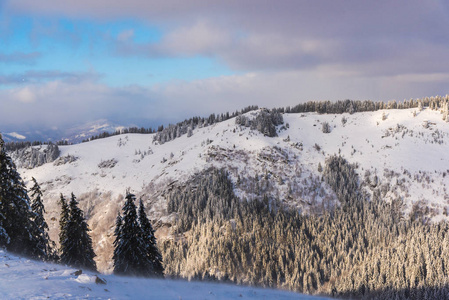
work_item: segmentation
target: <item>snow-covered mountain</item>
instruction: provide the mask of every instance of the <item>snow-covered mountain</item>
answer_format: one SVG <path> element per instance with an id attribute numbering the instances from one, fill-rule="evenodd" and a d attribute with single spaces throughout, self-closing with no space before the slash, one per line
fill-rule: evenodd
<path id="1" fill-rule="evenodd" d="M 106 272 L 111 270 L 113 230 L 115 217 L 123 202 L 125 191 L 129 189 L 143 199 L 150 210 L 150 218 L 157 229 L 157 235 L 160 240 L 171 236 L 171 227 L 175 215 L 167 213 L 166 194 L 173 186 L 182 185 L 193 174 L 212 166 L 225 169 L 229 172 L 238 196 L 249 199 L 257 197 L 257 188 L 304 212 L 319 212 L 323 205 L 338 205 L 337 199 L 330 187 L 321 180 L 321 169 L 327 157 L 338 153 L 350 162 L 359 164 L 357 171 L 364 182 L 364 189 L 369 193 L 380 192 L 385 200 L 401 199 L 406 203 L 405 213 L 409 212 L 413 206 L 420 205 L 428 208 L 428 213 L 435 221 L 447 218 L 449 197 L 446 188 L 449 183 L 448 144 L 449 124 L 442 120 L 441 112 L 427 108 L 420 111 L 416 109 L 386 110 L 348 114 L 326 114 L 308 113 L 283 115 L 284 124 L 277 127 L 277 137 L 268 137 L 255 130 L 237 124 L 234 118 L 205 127 L 194 129 L 191 136 L 185 135 L 163 144 L 153 142 L 154 134 L 125 134 L 69 146 L 60 146 L 61 154 L 57 160 L 33 169 L 18 169 L 26 183 L 34 176 L 43 188 L 51 237 L 56 241 L 59 215 L 58 201 L 60 192 L 66 195 L 74 191 L 89 221 L 92 233 L 99 269 Z M 260 187 L 253 184 L 247 179 L 269 179 L 270 185 Z M 247 118 L 254 119 L 260 111 L 246 113 Z"/>
<path id="2" fill-rule="evenodd" d="M 150 279 L 123 277 L 111 275 L 102 275 L 91 272 L 53 264 L 38 262 L 16 256 L 0 249 L 0 299 L 7 299 L 170 299 L 174 300 L 183 299 L 281 299 L 285 300 L 292 299 L 327 299 L 278 290 L 256 288 L 214 283 L 190 282 L 178 280 Z"/>
<path id="3" fill-rule="evenodd" d="M 112 133 L 125 127 L 105 119 L 101 119 L 93 121 L 77 125 L 67 128 L 57 128 L 57 127 L 42 129 L 44 128 L 29 128 L 18 130 L 2 132 L 3 138 L 5 142 L 36 141 L 41 141 L 43 142 L 50 141 L 54 142 L 63 140 L 69 143 L 77 143 L 96 135 L 106 132 Z"/>

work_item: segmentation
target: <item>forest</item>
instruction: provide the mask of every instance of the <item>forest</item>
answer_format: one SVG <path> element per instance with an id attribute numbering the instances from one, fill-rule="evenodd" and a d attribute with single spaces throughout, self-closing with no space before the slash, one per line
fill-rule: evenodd
<path id="1" fill-rule="evenodd" d="M 429 223 L 423 210 L 415 209 L 408 215 L 403 215 L 403 205 L 400 199 L 388 203 L 382 200 L 380 189 L 371 200 L 360 188 L 360 180 L 353 165 L 340 156 L 333 156 L 327 159 L 323 172 L 323 180 L 331 186 L 339 198 L 340 205 L 320 215 L 303 215 L 283 204 L 282 199 L 270 199 L 265 196 L 258 200 L 239 199 L 233 194 L 232 184 L 225 170 L 211 169 L 196 175 L 186 186 L 172 192 L 169 197 L 168 210 L 178 214 L 176 226 L 177 238 L 165 241 L 162 246 L 167 276 L 195 279 L 220 280 L 243 284 L 282 288 L 300 292 L 346 298 L 350 297 L 370 299 L 449 299 L 448 275 L 449 253 L 449 227 L 446 222 Z"/>

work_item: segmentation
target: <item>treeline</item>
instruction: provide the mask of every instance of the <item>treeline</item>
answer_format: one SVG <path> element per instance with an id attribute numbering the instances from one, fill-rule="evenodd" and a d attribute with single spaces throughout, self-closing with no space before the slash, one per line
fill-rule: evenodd
<path id="1" fill-rule="evenodd" d="M 172 191 L 168 199 L 168 210 L 177 214 L 176 231 L 179 237 L 164 242 L 162 249 L 167 276 L 224 280 L 238 283 L 283 288 L 305 293 L 322 294 L 331 296 L 373 299 L 449 299 L 449 226 L 447 222 L 428 223 L 425 214 L 413 212 L 408 216 L 403 215 L 403 205 L 400 199 L 387 203 L 382 199 L 380 191 L 376 191 L 372 199 L 362 192 L 354 166 L 338 155 L 327 159 L 323 172 L 323 180 L 333 188 L 340 201 L 340 206 L 319 215 L 301 215 L 285 206 L 277 199 L 268 199 L 249 201 L 237 198 L 232 191 L 232 185 L 225 171 L 212 169 L 196 175 L 188 184 Z"/>
<path id="2" fill-rule="evenodd" d="M 229 112 L 222 114 L 211 114 L 208 118 L 196 117 L 190 118 L 176 124 L 170 124 L 167 128 L 159 127 L 158 131 L 154 137 L 153 141 L 156 141 L 161 144 L 172 140 L 185 134 L 191 136 L 193 130 L 199 127 L 206 127 L 213 124 L 228 120 L 242 114 L 259 109 L 257 106 L 248 106 L 239 111 L 236 111 L 230 114 Z"/>
<path id="3" fill-rule="evenodd" d="M 428 107 L 435 110 L 440 109 L 444 109 L 449 102 L 449 97 L 447 94 L 444 98 L 440 96 L 406 100 L 401 102 L 394 100 L 388 102 L 365 100 L 364 101 L 356 100 L 322 101 L 310 101 L 299 104 L 293 107 L 285 107 L 269 109 L 264 109 L 252 120 L 247 117 L 242 115 L 250 111 L 258 110 L 258 106 L 249 106 L 239 112 L 229 113 L 218 115 L 213 114 L 206 118 L 195 117 L 164 128 L 160 125 L 153 140 L 162 144 L 172 140 L 185 134 L 191 136 L 194 129 L 198 127 L 203 127 L 237 117 L 236 124 L 242 125 L 257 130 L 267 136 L 271 137 L 276 136 L 276 126 L 283 124 L 282 113 L 299 113 L 316 112 L 322 114 L 336 114 L 375 111 L 385 109 L 403 109 Z"/>
<path id="4" fill-rule="evenodd" d="M 151 134 L 157 132 L 150 127 L 149 128 L 139 127 L 128 127 L 130 128 L 126 128 L 119 130 L 114 131 L 116 132 L 103 132 L 97 135 L 91 136 L 90 138 L 82 140 L 82 143 L 95 140 L 109 137 L 118 135 L 131 133 L 146 134 Z"/>
<path id="5" fill-rule="evenodd" d="M 443 96 L 427 97 L 419 99 L 413 99 L 401 101 L 392 100 L 387 102 L 367 100 L 354 100 L 324 101 L 310 101 L 299 104 L 293 107 L 278 108 L 277 110 L 284 113 L 299 113 L 316 112 L 322 114 L 335 114 L 363 112 L 370 111 L 375 111 L 385 109 L 403 109 L 428 107 L 434 110 L 444 108 L 446 103 L 449 103 L 449 95 Z"/>
<path id="6" fill-rule="evenodd" d="M 258 109 L 258 106 L 248 106 L 239 111 L 231 113 L 227 112 L 223 114 L 212 114 L 207 117 L 193 117 L 177 123 L 175 124 L 169 124 L 166 128 L 162 125 L 158 126 L 157 129 L 140 127 L 131 127 L 114 131 L 116 132 L 104 132 L 84 140 L 81 142 L 86 142 L 118 135 L 131 133 L 148 134 L 156 133 L 154 140 L 162 144 L 168 141 L 170 141 L 185 134 L 191 133 L 193 129 L 200 127 L 204 127 L 227 120 L 241 114 Z"/>
<path id="7" fill-rule="evenodd" d="M 7 152 L 11 152 L 19 150 L 28 148 L 33 146 L 52 145 L 68 145 L 70 144 L 66 141 L 59 141 L 55 143 L 50 142 L 35 141 L 31 142 L 27 141 L 22 141 L 18 142 L 8 142 L 4 144 L 4 147 Z"/>

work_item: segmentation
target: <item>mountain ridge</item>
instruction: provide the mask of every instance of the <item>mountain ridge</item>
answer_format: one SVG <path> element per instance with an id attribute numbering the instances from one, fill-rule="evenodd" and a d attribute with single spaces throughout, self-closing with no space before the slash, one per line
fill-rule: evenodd
<path id="1" fill-rule="evenodd" d="M 363 186 L 367 193 L 381 192 L 387 201 L 402 199 L 406 205 L 404 213 L 409 213 L 415 205 L 427 206 L 430 210 L 429 216 L 435 221 L 446 219 L 448 197 L 446 191 L 448 169 L 445 165 L 446 159 L 443 154 L 447 151 L 449 130 L 448 124 L 443 120 L 439 111 L 426 108 L 420 111 L 412 108 L 397 110 L 393 109 L 370 112 L 335 114 L 303 113 L 283 114 L 284 124 L 276 127 L 276 137 L 268 137 L 256 130 L 238 124 L 234 118 L 207 126 L 195 128 L 191 136 L 183 135 L 171 141 L 161 144 L 154 140 L 155 134 L 125 134 L 74 145 L 60 146 L 61 156 L 54 162 L 32 169 L 18 169 L 26 183 L 34 176 L 41 184 L 47 210 L 51 236 L 56 240 L 59 209 L 56 204 L 60 193 L 67 194 L 73 192 L 77 195 L 91 227 L 102 234 L 93 231 L 94 244 L 99 255 L 99 268 L 103 271 L 110 271 L 111 235 L 112 226 L 126 189 L 130 189 L 146 201 L 150 217 L 157 226 L 157 236 L 162 240 L 171 236 L 170 229 L 177 215 L 166 213 L 166 193 L 175 185 L 182 185 L 194 174 L 209 167 L 224 168 L 229 172 L 237 196 L 243 199 L 258 199 L 262 193 L 280 199 L 288 205 L 305 213 L 320 213 L 324 202 L 331 206 L 338 205 L 337 197 L 330 187 L 322 182 L 319 168 L 330 155 L 338 154 L 359 165 L 357 171 L 360 177 L 372 184 Z M 245 113 L 246 118 L 255 119 L 262 110 Z"/>

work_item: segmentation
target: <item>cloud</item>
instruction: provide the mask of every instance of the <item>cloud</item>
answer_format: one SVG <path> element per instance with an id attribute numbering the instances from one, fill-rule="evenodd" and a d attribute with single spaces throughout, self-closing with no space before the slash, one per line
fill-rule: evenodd
<path id="1" fill-rule="evenodd" d="M 236 71 L 238 75 L 217 77 L 192 81 L 176 81 L 150 86 L 109 87 L 98 80 L 98 74 L 57 71 L 32 71 L 16 74 L 0 75 L 0 84 L 10 84 L 13 88 L 0 90 L 0 119 L 3 124 L 19 126 L 24 122 L 61 128 L 69 125 L 103 118 L 124 124 L 146 120 L 153 122 L 175 122 L 194 115 L 207 115 L 213 112 L 233 111 L 248 105 L 256 105 L 269 107 L 292 105 L 309 100 L 363 99 L 382 100 L 413 98 L 447 93 L 449 82 L 449 7 L 448 1 L 435 0 L 425 1 L 418 0 L 340 1 L 331 0 L 315 1 L 286 0 L 282 1 L 255 0 L 237 1 L 174 0 L 170 1 L 135 0 L 121 1 L 97 0 L 58 1 L 48 0 L 6 0 L 3 9 L 6 15 L 25 15 L 49 20 L 51 27 L 36 25 L 33 32 L 37 36 L 47 33 L 63 38 L 66 33 L 58 28 L 58 20 L 68 18 L 94 24 L 112 24 L 116 21 L 132 20 L 161 32 L 161 37 L 152 42 L 142 42 L 142 30 L 132 28 L 115 33 L 102 33 L 119 61 L 123 55 L 145 59 L 181 57 L 210 57 Z M 7 61 L 36 61 L 40 53 L 17 53 L 0 56 L 0 63 Z M 74 45 L 82 42 L 75 29 L 73 36 L 66 39 Z M 92 36 L 90 42 L 96 42 Z"/>
<path id="2" fill-rule="evenodd" d="M 310 100 L 368 99 L 375 100 L 385 100 L 423 97 L 437 94 L 449 84 L 449 72 L 432 74 L 430 83 L 428 77 L 421 74 L 398 75 L 379 77 L 356 77 L 322 69 L 313 71 L 254 72 L 240 75 L 224 76 L 188 82 L 184 81 L 171 82 L 149 87 L 130 86 L 115 88 L 96 82 L 85 81 L 77 82 L 52 81 L 37 85 L 29 85 L 7 90 L 0 90 L 0 127 L 10 131 L 16 131 L 25 126 L 44 129 L 55 127 L 65 129 L 94 120 L 105 119 L 119 125 L 156 126 L 162 124 L 174 123 L 192 116 L 207 116 L 211 113 L 220 113 L 237 110 L 249 105 L 257 105 L 268 108 L 290 106 Z"/>
<path id="3" fill-rule="evenodd" d="M 25 87 L 14 92 L 14 98 L 18 101 L 25 103 L 30 103 L 35 102 L 36 98 L 35 94 L 33 92 L 29 87 Z"/>
<path id="4" fill-rule="evenodd" d="M 61 13 L 74 17 L 87 16 L 108 19 L 131 16 L 164 29 L 164 34 L 160 41 L 148 43 L 139 43 L 121 34 L 114 45 L 117 54 L 127 56 L 138 56 L 151 58 L 208 56 L 223 62 L 235 70 L 249 72 L 259 71 L 304 70 L 333 66 L 341 71 L 349 68 L 361 75 L 384 75 L 412 73 L 434 73 L 448 68 L 449 59 L 449 6 L 446 2 L 437 0 L 424 2 L 416 0 L 406 1 L 347 1 L 343 3 L 332 1 L 244 1 L 170 1 L 166 2 L 133 0 L 129 2 L 117 2 L 102 9 L 102 1 L 89 2 L 79 1 L 72 3 L 70 10 L 61 6 L 32 8 L 47 14 Z M 17 9 L 27 10 L 28 1 L 19 0 L 16 5 Z"/>
<path id="5" fill-rule="evenodd" d="M 66 72 L 54 70 L 49 70 L 35 71 L 31 70 L 23 73 L 17 74 L 0 75 L 0 85 L 22 85 L 37 84 L 52 81 L 58 80 L 63 82 L 72 83 L 79 83 L 85 81 L 96 81 L 103 76 L 94 72 Z"/>
<path id="6" fill-rule="evenodd" d="M 0 53 L 0 63 L 7 64 L 34 64 L 37 60 L 37 59 L 41 57 L 41 53 L 37 52 L 23 53 L 25 52 L 15 52 L 11 53 Z"/>

